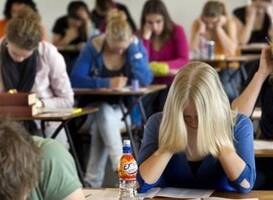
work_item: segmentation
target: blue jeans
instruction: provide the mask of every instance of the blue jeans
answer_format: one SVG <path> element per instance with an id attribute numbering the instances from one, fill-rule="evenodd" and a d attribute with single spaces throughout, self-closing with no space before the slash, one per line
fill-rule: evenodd
<path id="1" fill-rule="evenodd" d="M 122 113 L 120 107 L 116 105 L 110 105 L 106 103 L 100 104 L 99 110 L 96 114 L 95 118 L 91 126 L 91 136 L 92 134 L 90 154 L 85 177 L 85 181 L 93 187 L 101 187 L 104 179 L 105 171 L 106 166 L 108 157 L 109 155 L 112 165 L 112 170 L 117 171 L 120 158 L 122 154 L 122 140 L 120 132 L 121 127 L 122 128 L 126 126 L 122 120 Z"/>

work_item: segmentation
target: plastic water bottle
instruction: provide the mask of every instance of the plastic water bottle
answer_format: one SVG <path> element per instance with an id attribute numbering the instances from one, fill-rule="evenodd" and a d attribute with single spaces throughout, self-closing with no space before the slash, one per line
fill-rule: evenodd
<path id="1" fill-rule="evenodd" d="M 199 58 L 204 59 L 208 58 L 207 57 L 207 40 L 204 36 L 200 36 L 199 51 Z"/>
<path id="2" fill-rule="evenodd" d="M 132 154 L 130 140 L 124 140 L 123 145 L 123 154 L 120 160 L 119 177 L 120 182 L 119 189 L 119 200 L 137 200 L 138 198 L 137 192 L 136 189 L 136 180 L 137 168 L 138 170 L 137 164 Z"/>

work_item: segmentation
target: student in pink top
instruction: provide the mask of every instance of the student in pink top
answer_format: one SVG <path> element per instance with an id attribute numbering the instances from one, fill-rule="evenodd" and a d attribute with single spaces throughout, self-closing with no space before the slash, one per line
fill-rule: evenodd
<path id="1" fill-rule="evenodd" d="M 160 0 L 148 0 L 145 4 L 142 11 L 141 22 L 141 30 L 140 32 L 142 40 L 148 52 L 149 59 L 151 68 L 155 76 L 154 83 L 166 84 L 170 86 L 173 80 L 175 72 L 182 67 L 188 62 L 189 58 L 189 49 L 187 40 L 182 26 L 175 24 L 172 20 L 170 16 L 164 3 Z M 167 95 L 168 89 L 164 91 L 160 92 L 156 99 L 159 103 L 152 102 L 157 105 L 156 111 L 161 111 L 163 107 Z"/>

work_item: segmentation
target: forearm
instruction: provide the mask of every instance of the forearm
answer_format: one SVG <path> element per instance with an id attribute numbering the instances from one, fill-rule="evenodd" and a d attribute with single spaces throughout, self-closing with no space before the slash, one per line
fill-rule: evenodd
<path id="1" fill-rule="evenodd" d="M 242 28 L 239 34 L 239 40 L 240 44 L 247 44 L 251 37 L 252 32 L 254 24 L 251 22 L 246 22 L 248 23 L 244 26 Z"/>
<path id="2" fill-rule="evenodd" d="M 58 40 L 53 41 L 53 44 L 58 47 L 63 47 L 64 46 L 69 45 L 69 43 L 73 40 L 69 38 L 65 36 L 66 37 L 61 38 Z"/>
<path id="3" fill-rule="evenodd" d="M 236 51 L 237 47 L 237 45 L 235 41 L 233 41 L 233 39 L 226 33 L 222 27 L 217 27 L 216 30 L 217 37 L 218 37 L 222 47 L 223 47 L 226 54 L 230 55 L 234 55 Z"/>
<path id="4" fill-rule="evenodd" d="M 247 87 L 242 93 L 240 96 L 235 99 L 232 103 L 232 109 L 237 110 L 238 112 L 243 114 L 249 117 L 252 113 L 253 110 L 259 94 L 263 84 L 266 78 L 266 75 L 264 75 L 258 72 L 257 71 L 251 81 Z"/>
<path id="5" fill-rule="evenodd" d="M 223 168 L 225 173 L 229 179 L 231 181 L 235 181 L 240 175 L 244 169 L 246 165 L 246 164 L 233 149 L 227 148 L 226 149 L 225 147 L 221 149 L 219 153 L 218 158 Z"/>
<path id="6" fill-rule="evenodd" d="M 192 33 L 192 37 L 190 42 L 190 46 L 191 50 L 198 50 L 199 49 L 200 39 L 201 35 L 198 33 Z"/>
<path id="7" fill-rule="evenodd" d="M 168 152 L 160 152 L 158 149 L 154 154 L 144 161 L 140 166 L 139 171 L 142 178 L 146 183 L 151 184 L 155 183 L 160 177 L 165 169 L 173 154 Z"/>

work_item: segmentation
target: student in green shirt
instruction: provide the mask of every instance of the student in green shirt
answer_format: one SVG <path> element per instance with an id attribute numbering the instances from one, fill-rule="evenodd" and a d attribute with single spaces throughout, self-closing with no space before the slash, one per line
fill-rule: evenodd
<path id="1" fill-rule="evenodd" d="M 1 122 L 0 127 L 0 200 L 24 200 L 28 199 L 35 200 L 83 200 L 84 196 L 82 192 L 82 186 L 77 175 L 76 168 L 73 159 L 66 149 L 62 145 L 55 141 L 50 139 L 45 139 L 37 137 L 31 137 L 21 125 L 13 122 Z"/>

